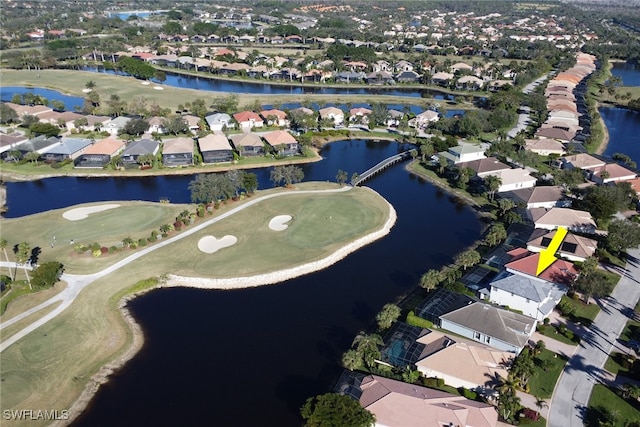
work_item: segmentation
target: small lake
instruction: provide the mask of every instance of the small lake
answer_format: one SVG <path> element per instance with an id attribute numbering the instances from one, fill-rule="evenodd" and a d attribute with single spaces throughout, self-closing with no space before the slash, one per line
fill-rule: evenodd
<path id="1" fill-rule="evenodd" d="M 611 71 L 612 75 L 621 78 L 624 86 L 640 86 L 640 66 L 639 64 L 623 62 L 614 62 Z"/>
<path id="2" fill-rule="evenodd" d="M 373 177 L 367 184 L 391 202 L 398 213 L 398 219 L 390 234 L 324 270 L 275 285 L 234 291 L 210 291 L 191 289 L 163 289 L 149 293 L 128 303 L 133 315 L 145 330 L 145 343 L 142 350 L 98 392 L 76 426 L 204 425 L 225 426 L 269 425 L 283 427 L 300 425 L 299 409 L 308 397 L 331 391 L 341 371 L 340 358 L 358 332 L 369 327 L 380 308 L 416 285 L 421 273 L 452 261 L 452 257 L 479 237 L 480 223 L 470 209 L 452 200 L 440 190 L 407 172 L 402 165 L 396 165 Z M 17 216 L 86 201 L 133 199 L 157 201 L 159 196 L 167 196 L 174 202 L 188 201 L 187 184 L 194 176 L 143 179 L 55 178 L 32 182 L 8 183 L 9 214 Z M 394 143 L 351 140 L 331 143 L 322 150 L 323 161 L 304 165 L 305 180 L 335 180 L 337 171 L 362 172 L 381 160 L 407 148 Z M 269 169 L 257 170 L 261 188 L 269 187 Z"/>

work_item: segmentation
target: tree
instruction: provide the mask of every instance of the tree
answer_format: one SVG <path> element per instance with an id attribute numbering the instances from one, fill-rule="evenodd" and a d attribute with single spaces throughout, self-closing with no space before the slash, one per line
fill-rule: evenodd
<path id="1" fill-rule="evenodd" d="M 607 246 L 612 250 L 619 253 L 629 248 L 637 247 L 640 243 L 640 224 L 628 220 L 618 219 L 613 219 L 610 223 L 608 229 L 608 234 L 606 240 Z"/>
<path id="2" fill-rule="evenodd" d="M 96 87 L 96 83 L 94 81 L 90 80 L 85 83 L 85 88 L 88 89 L 92 89 Z"/>
<path id="3" fill-rule="evenodd" d="M 470 249 L 459 254 L 456 258 L 456 264 L 462 266 L 464 270 L 480 262 L 481 258 L 480 254 L 476 250 Z"/>
<path id="4" fill-rule="evenodd" d="M 6 248 L 8 244 L 7 240 L 3 238 L 0 238 L 0 249 L 2 249 L 4 256 L 6 261 L 9 262 L 8 253 L 7 255 Z"/>
<path id="5" fill-rule="evenodd" d="M 513 200 L 509 199 L 503 199 L 505 198 L 498 200 L 498 206 L 500 215 L 503 216 L 509 211 L 513 209 L 517 206 L 515 202 Z"/>
<path id="6" fill-rule="evenodd" d="M 489 229 L 485 237 L 484 241 L 488 246 L 493 247 L 497 245 L 507 238 L 507 233 L 504 227 L 501 223 L 494 223 Z"/>
<path id="7" fill-rule="evenodd" d="M 344 185 L 346 182 L 348 178 L 348 175 L 346 171 L 340 170 L 339 170 L 336 176 L 336 182 L 340 185 Z"/>
<path id="8" fill-rule="evenodd" d="M 237 111 L 238 103 L 238 94 L 230 94 L 223 97 L 218 97 L 214 99 L 211 108 L 217 111 L 225 113 L 232 113 Z"/>
<path id="9" fill-rule="evenodd" d="M 361 331 L 354 339 L 352 346 L 356 346 L 356 350 L 360 353 L 366 365 L 370 368 L 374 366 L 375 362 L 380 356 L 379 346 L 383 345 L 383 341 L 381 336 L 377 334 L 367 334 Z"/>
<path id="10" fill-rule="evenodd" d="M 493 201 L 495 197 L 495 194 L 498 190 L 502 184 L 502 181 L 500 177 L 495 175 L 489 175 L 484 178 L 484 185 L 487 192 L 487 196 L 488 200 Z"/>
<path id="11" fill-rule="evenodd" d="M 389 303 L 384 305 L 382 309 L 376 316 L 376 320 L 380 329 L 383 330 L 388 329 L 399 317 L 401 313 L 400 309 L 397 305 Z"/>
<path id="12" fill-rule="evenodd" d="M 30 246 L 28 242 L 22 242 L 17 245 L 16 260 L 16 269 L 19 264 L 22 265 L 29 284 L 29 288 L 32 289 L 30 277 L 27 270 L 26 265 L 27 262 L 30 258 L 31 254 L 31 250 Z M 14 277 L 15 280 L 15 274 Z"/>
<path id="13" fill-rule="evenodd" d="M 351 371 L 357 370 L 361 366 L 362 362 L 362 355 L 358 351 L 354 349 L 350 349 L 345 352 L 342 357 L 342 366 Z"/>
<path id="14" fill-rule="evenodd" d="M 177 135 L 183 133 L 187 133 L 189 130 L 189 126 L 186 120 L 181 115 L 175 115 L 163 120 L 162 125 L 164 130 L 172 134 Z"/>
<path id="15" fill-rule="evenodd" d="M 590 297 L 601 298 L 605 297 L 611 294 L 615 285 L 608 281 L 602 275 L 597 272 L 586 276 L 580 276 L 576 282 L 576 287 L 582 294 L 585 302 L 589 301 Z"/>
<path id="16" fill-rule="evenodd" d="M 39 161 L 41 154 L 36 151 L 32 151 L 25 154 L 24 159 L 30 162 L 36 163 L 35 164 L 35 166 L 38 166 L 38 159 Z"/>
<path id="17" fill-rule="evenodd" d="M 590 186 L 584 192 L 583 198 L 577 204 L 577 208 L 588 211 L 594 218 L 597 222 L 607 222 L 617 211 L 627 209 L 632 199 L 632 194 L 636 194 L 631 189 L 628 183 L 622 183 L 618 185 L 608 186 Z"/>
<path id="18" fill-rule="evenodd" d="M 18 120 L 18 116 L 16 112 L 10 107 L 4 103 L 0 103 L 0 122 L 1 124 L 5 124 L 15 122 L 19 121 Z"/>
<path id="19" fill-rule="evenodd" d="M 253 193 L 257 190 L 258 186 L 258 179 L 256 174 L 255 173 L 251 173 L 245 172 L 242 177 L 242 184 L 244 189 L 249 193 Z"/>
<path id="20" fill-rule="evenodd" d="M 223 174 L 215 173 L 210 174 L 203 174 L 197 175 L 195 179 L 189 183 L 188 187 L 191 193 L 191 200 L 195 203 L 209 203 L 213 201 L 224 200 L 228 199 L 234 195 L 236 188 L 229 178 Z"/>
<path id="21" fill-rule="evenodd" d="M 59 281 L 64 270 L 63 263 L 52 261 L 39 265 L 33 272 L 32 282 L 35 289 L 42 289 L 51 287 Z"/>
<path id="22" fill-rule="evenodd" d="M 284 183 L 286 187 L 291 187 L 294 183 L 301 182 L 304 177 L 304 173 L 302 168 L 291 165 L 286 166 L 278 166 L 274 168 L 271 172 L 270 176 L 270 180 L 276 185 Z"/>
<path id="23" fill-rule="evenodd" d="M 432 141 L 431 140 L 427 140 L 420 145 L 420 151 L 421 159 L 423 163 L 426 162 L 426 158 L 429 157 L 434 154 L 434 146 Z"/>
<path id="24" fill-rule="evenodd" d="M 517 392 L 518 381 L 510 375 L 506 379 L 502 379 L 501 383 L 498 388 L 498 409 L 499 413 L 503 419 L 508 421 L 514 419 L 515 415 L 521 407 L 520 403 L 520 399 L 517 395 L 516 390 Z"/>
<path id="25" fill-rule="evenodd" d="M 142 154 L 137 157 L 137 163 L 138 163 L 143 167 L 149 166 L 153 166 L 154 162 L 156 158 L 152 153 L 145 153 L 147 154 Z"/>
<path id="26" fill-rule="evenodd" d="M 146 132 L 150 127 L 149 123 L 145 120 L 140 118 L 135 118 L 128 121 L 122 129 L 122 133 L 130 135 L 139 136 Z"/>
<path id="27" fill-rule="evenodd" d="M 361 427 L 371 427 L 375 422 L 375 416 L 370 412 L 361 406 L 359 402 L 347 396 L 335 393 L 328 393 L 321 395 L 309 398 L 303 406 L 300 411 L 302 417 L 305 421 L 305 426 L 310 427 L 334 427 L 338 426 Z"/>
<path id="28" fill-rule="evenodd" d="M 428 291 L 435 289 L 439 283 L 444 279 L 440 271 L 434 269 L 430 269 L 420 277 L 420 286 Z"/>
<path id="29" fill-rule="evenodd" d="M 38 122 L 30 125 L 29 128 L 30 132 L 36 135 L 44 135 L 47 137 L 52 137 L 60 135 L 61 129 L 57 126 L 50 123 L 42 123 Z"/>

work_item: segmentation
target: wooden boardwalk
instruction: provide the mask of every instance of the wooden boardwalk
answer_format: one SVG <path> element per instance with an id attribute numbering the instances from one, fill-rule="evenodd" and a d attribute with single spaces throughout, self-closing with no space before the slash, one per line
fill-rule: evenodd
<path id="1" fill-rule="evenodd" d="M 390 157 L 380 162 L 366 171 L 361 174 L 355 179 L 351 180 L 351 185 L 354 186 L 360 185 L 360 184 L 373 176 L 383 170 L 395 164 L 403 161 L 411 157 L 410 150 L 406 151 Z"/>

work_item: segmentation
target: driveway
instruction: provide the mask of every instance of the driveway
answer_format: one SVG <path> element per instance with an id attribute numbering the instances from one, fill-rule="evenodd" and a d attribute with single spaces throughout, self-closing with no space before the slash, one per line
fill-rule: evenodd
<path id="1" fill-rule="evenodd" d="M 586 331 L 580 344 L 575 353 L 568 362 L 557 383 L 550 405 L 548 421 L 548 425 L 552 427 L 582 427 L 594 384 L 599 383 L 608 383 L 611 379 L 610 375 L 603 370 L 604 363 L 614 348 L 622 347 L 617 338 L 634 312 L 634 308 L 640 297 L 640 249 L 629 250 L 629 261 L 623 276 L 610 297 L 602 300 L 602 309 L 592 324 Z"/>

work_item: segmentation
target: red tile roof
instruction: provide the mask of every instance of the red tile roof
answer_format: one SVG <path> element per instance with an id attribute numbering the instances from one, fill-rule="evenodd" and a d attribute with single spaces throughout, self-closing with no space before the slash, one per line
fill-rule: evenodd
<path id="1" fill-rule="evenodd" d="M 559 259 L 552 264 L 537 277 L 550 282 L 558 283 L 567 285 L 573 282 L 577 276 L 578 272 L 573 263 Z M 536 277 L 537 270 L 540 257 L 540 253 L 536 253 L 513 261 L 505 265 L 505 268 L 514 272 Z"/>

